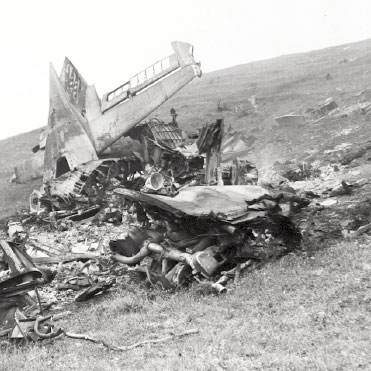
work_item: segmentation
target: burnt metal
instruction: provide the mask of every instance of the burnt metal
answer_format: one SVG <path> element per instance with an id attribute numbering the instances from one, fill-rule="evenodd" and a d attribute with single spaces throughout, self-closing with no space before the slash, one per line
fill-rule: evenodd
<path id="1" fill-rule="evenodd" d="M 29 291 L 40 285 L 42 282 L 42 273 L 36 268 L 31 259 L 27 254 L 27 253 L 18 247 L 13 243 L 9 242 L 9 243 L 4 240 L 0 240 L 0 246 L 4 256 L 4 260 L 8 266 L 9 274 L 0 278 L 0 297 L 8 297 L 21 294 Z"/>
<path id="2" fill-rule="evenodd" d="M 76 296 L 75 299 L 76 302 L 80 302 L 88 300 L 96 296 L 97 295 L 107 291 L 116 281 L 113 279 L 106 282 L 100 282 L 92 286 L 85 290 L 81 293 Z"/>

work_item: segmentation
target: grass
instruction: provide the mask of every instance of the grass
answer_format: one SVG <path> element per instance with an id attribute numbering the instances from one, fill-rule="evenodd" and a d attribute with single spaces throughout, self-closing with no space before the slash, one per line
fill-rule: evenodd
<path id="1" fill-rule="evenodd" d="M 311 258 L 303 254 L 290 254 L 279 261 L 273 262 L 243 278 L 237 287 L 232 288 L 225 296 L 202 296 L 193 288 L 173 294 L 149 290 L 138 283 L 129 283 L 118 288 L 110 294 L 109 299 L 101 298 L 76 307 L 72 316 L 63 322 L 63 326 L 70 331 L 93 334 L 115 344 L 133 343 L 157 334 L 162 337 L 170 332 L 178 332 L 197 327 L 201 333 L 184 339 L 140 348 L 124 353 L 112 352 L 98 345 L 70 339 L 62 339 L 45 346 L 32 344 L 24 348 L 10 349 L 1 356 L 0 369 L 12 371 L 27 367 L 30 371 L 37 370 L 175 370 L 341 370 L 370 369 L 371 363 L 369 352 L 371 341 L 369 336 L 371 303 L 370 254 L 369 246 L 370 238 L 358 241 L 339 243 L 316 252 Z"/>
<path id="2" fill-rule="evenodd" d="M 28 204 L 29 196 L 33 189 L 37 189 L 40 188 L 41 180 L 34 180 L 25 184 L 18 184 L 10 183 L 10 179 L 13 173 L 15 166 L 26 158 L 32 156 L 32 149 L 38 142 L 40 133 L 40 129 L 37 129 L 30 132 L 6 139 L 0 141 L 0 219 L 3 219 L 12 215 L 21 209 L 28 208 Z"/>

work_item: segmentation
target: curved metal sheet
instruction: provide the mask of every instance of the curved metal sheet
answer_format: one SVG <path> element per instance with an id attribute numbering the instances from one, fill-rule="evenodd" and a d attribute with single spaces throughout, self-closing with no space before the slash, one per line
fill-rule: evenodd
<path id="1" fill-rule="evenodd" d="M 146 194 L 121 188 L 115 189 L 115 193 L 120 194 L 130 199 L 161 208 L 178 216 L 187 215 L 198 217 L 212 216 L 219 220 L 231 223 L 246 221 L 265 216 L 268 209 L 261 205 L 260 200 L 266 196 L 271 199 L 270 194 L 262 187 L 250 185 L 240 185 L 238 186 L 198 186 L 186 188 L 180 191 L 178 195 L 174 197 L 170 197 L 153 194 Z M 252 204 L 253 200 L 257 200 L 257 204 Z"/>

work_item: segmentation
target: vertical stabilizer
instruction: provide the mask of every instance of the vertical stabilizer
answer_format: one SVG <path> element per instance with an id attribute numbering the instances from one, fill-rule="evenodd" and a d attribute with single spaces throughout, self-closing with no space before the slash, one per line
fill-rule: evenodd
<path id="1" fill-rule="evenodd" d="M 50 66 L 50 93 L 48 128 L 48 134 L 46 144 L 44 162 L 44 181 L 57 177 L 71 170 L 76 166 L 89 161 L 98 159 L 96 152 L 83 126 L 83 117 L 75 106 L 70 100 L 70 96 L 65 90 L 52 65 Z"/>
<path id="2" fill-rule="evenodd" d="M 77 69 L 66 56 L 59 79 L 68 97 L 70 103 L 74 105 L 77 110 L 79 111 L 82 116 L 85 116 L 85 104 L 86 90 L 88 85 Z"/>

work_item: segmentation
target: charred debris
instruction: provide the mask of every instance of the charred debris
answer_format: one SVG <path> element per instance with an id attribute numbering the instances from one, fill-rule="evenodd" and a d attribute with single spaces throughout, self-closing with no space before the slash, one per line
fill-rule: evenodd
<path id="1" fill-rule="evenodd" d="M 1 241 L 0 268 L 0 293 L 1 303 L 0 333 L 15 339 L 44 339 L 40 334 L 47 334 L 53 337 L 60 335 L 47 318 L 44 325 L 36 319 L 48 309 L 59 308 L 58 303 L 73 300 L 77 302 L 88 300 L 120 283 L 131 272 L 137 272 L 155 289 L 174 290 L 196 283 L 215 293 L 225 293 L 229 281 L 236 283 L 243 272 L 250 271 L 269 260 L 278 258 L 300 246 L 301 235 L 289 216 L 302 201 L 301 207 L 307 204 L 303 198 L 257 186 L 257 169 L 248 161 L 232 155 L 232 161 L 224 161 L 223 144 L 229 140 L 229 148 L 241 138 L 238 133 L 224 132 L 223 119 L 202 127 L 198 138 L 187 144 L 174 120 L 167 124 L 156 119 L 137 126 L 129 135 L 134 139 L 140 138 L 142 152 L 129 157 L 114 159 L 104 159 L 81 165 L 53 180 L 45 183 L 40 191 L 34 192 L 31 199 L 31 212 L 23 219 L 23 223 L 12 222 L 8 223 L 8 239 Z M 56 235 L 89 228 L 93 231 L 108 225 L 120 233 L 109 232 L 110 240 L 97 237 L 95 244 L 83 242 L 71 247 L 46 245 L 36 231 L 46 227 Z M 36 294 L 27 294 L 34 289 Z"/>
<path id="2" fill-rule="evenodd" d="M 308 203 L 306 199 L 283 191 L 263 188 L 257 185 L 257 169 L 248 161 L 222 151 L 227 140 L 230 146 L 241 139 L 238 133 L 224 132 L 223 120 L 204 126 L 199 135 L 192 143 L 185 144 L 182 134 L 174 120 L 167 124 L 156 119 L 137 126 L 129 134 L 133 139 L 140 138 L 142 152 L 129 157 L 114 159 L 104 159 L 82 165 L 44 184 L 41 190 L 33 193 L 31 200 L 31 212 L 23 218 L 23 223 L 12 222 L 8 223 L 8 238 L 1 241 L 0 268 L 0 296 L 1 300 L 0 335 L 6 335 L 14 339 L 47 339 L 62 335 L 48 317 L 40 323 L 38 315 L 49 309 L 61 309 L 60 302 L 88 300 L 119 284 L 132 272 L 139 274 L 154 288 L 162 290 L 174 290 L 197 283 L 215 293 L 225 293 L 229 282 L 238 282 L 240 275 L 258 267 L 264 262 L 281 257 L 301 245 L 301 234 L 289 216 Z M 109 241 L 98 235 L 95 243 L 80 240 L 75 246 L 49 246 L 36 232 L 47 227 L 55 235 L 89 229 L 96 232 L 105 226 L 108 230 Z"/>
<path id="3" fill-rule="evenodd" d="M 35 246 L 31 231 L 27 239 L 23 228 L 35 224 L 45 224 L 55 231 L 67 231 L 75 225 L 90 224 L 99 226 L 109 223 L 123 230 L 125 237 L 110 240 L 108 246 L 112 260 L 143 271 L 150 283 L 164 289 L 174 289 L 194 281 L 208 280 L 218 292 L 223 292 L 227 281 L 234 276 L 235 272 L 265 260 L 279 257 L 300 245 L 301 235 L 288 216 L 301 201 L 301 208 L 307 204 L 305 199 L 275 190 L 270 190 L 256 185 L 258 178 L 257 169 L 248 161 L 223 151 L 224 143 L 228 142 L 228 150 L 242 138 L 237 132 L 224 132 L 223 119 L 202 128 L 198 137 L 186 145 L 175 120 L 167 124 L 157 119 L 135 127 L 128 135 L 141 140 L 142 152 L 129 157 L 117 159 L 105 159 L 85 164 L 44 184 L 41 190 L 33 193 L 31 197 L 31 212 L 24 220 L 25 226 L 15 223 L 9 223 L 9 234 L 15 236 L 26 255 L 27 248 L 30 255 L 36 250 L 45 253 L 43 257 L 36 256 L 29 261 L 42 264 L 69 263 L 74 260 L 99 259 L 100 254 L 78 253 L 65 254 Z M 101 256 L 107 258 L 107 250 Z"/>
<path id="4" fill-rule="evenodd" d="M 89 86 L 67 58 L 60 76 L 51 67 L 50 84 L 50 107 L 48 128 L 35 152 L 43 157 L 43 186 L 30 196 L 30 212 L 20 223 L 9 222 L 8 236 L 0 242 L 0 334 L 15 338 L 48 339 L 61 335 L 50 324 L 50 317 L 43 316 L 45 311 L 74 296 L 75 301 L 87 300 L 121 283 L 130 272 L 138 272 L 155 288 L 173 290 L 195 283 L 206 285 L 215 293 L 225 293 L 229 281 L 237 282 L 243 271 L 248 271 L 271 259 L 276 259 L 300 246 L 301 234 L 289 216 L 310 203 L 307 199 L 286 191 L 258 186 L 258 170 L 247 158 L 250 149 L 243 134 L 232 130 L 225 130 L 223 119 L 204 126 L 190 140 L 178 126 L 176 110 L 171 110 L 171 121 L 167 123 L 156 118 L 144 120 L 150 113 L 201 72 L 193 57 L 191 44 L 174 42 L 174 54 L 141 72 L 119 87 L 99 99 L 93 86 Z M 77 240 L 64 244 L 60 236 L 47 244 L 42 237 L 42 227 L 60 235 L 89 230 L 96 240 Z M 16 178 L 29 179 L 35 169 L 20 165 Z"/>

